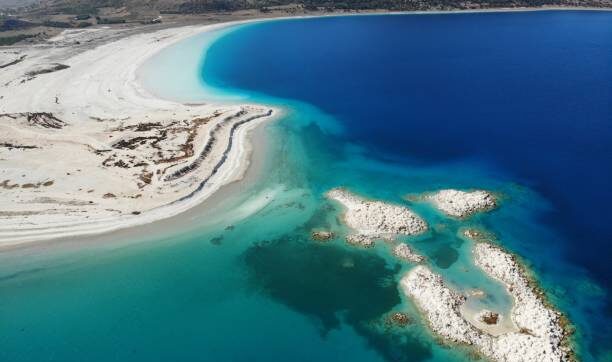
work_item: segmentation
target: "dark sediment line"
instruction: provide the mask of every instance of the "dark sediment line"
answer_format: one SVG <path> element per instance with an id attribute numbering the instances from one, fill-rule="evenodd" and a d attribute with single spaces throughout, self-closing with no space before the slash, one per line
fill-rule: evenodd
<path id="1" fill-rule="evenodd" d="M 19 58 L 15 60 L 8 63 L 7 63 L 0 65 L 0 69 L 9 67 L 10 66 L 17 64 L 24 60 L 26 57 L 26 55 L 24 55 Z"/>
<path id="2" fill-rule="evenodd" d="M 10 113 L 0 114 L 0 118 L 5 117 L 10 118 L 15 120 L 21 117 L 25 118 L 28 124 L 32 126 L 39 126 L 45 128 L 57 129 L 61 129 L 68 124 L 53 115 L 55 114 L 48 112 L 26 112 L 24 113 Z"/>
<path id="3" fill-rule="evenodd" d="M 51 113 L 43 112 L 38 113 L 26 113 L 28 123 L 46 128 L 60 129 L 64 127 L 66 123 L 56 117 Z"/>
<path id="4" fill-rule="evenodd" d="M 226 118 L 222 121 L 217 124 L 209 133 L 209 139 L 203 149 L 198 156 L 193 162 L 186 166 L 185 166 L 169 175 L 164 178 L 164 181 L 173 181 L 177 179 L 182 177 L 192 171 L 198 168 L 201 164 L 208 156 L 212 150 L 217 141 L 216 133 L 220 131 L 223 126 L 233 120 L 246 114 L 247 113 L 244 109 L 235 114 L 230 116 Z"/>
<path id="5" fill-rule="evenodd" d="M 5 143 L 0 143 L 0 147 L 6 148 L 9 150 L 16 149 L 20 149 L 22 150 L 27 149 L 34 149 L 38 148 L 37 146 L 27 145 L 21 145 L 4 142 Z"/>
<path id="6" fill-rule="evenodd" d="M 167 138 L 167 132 L 163 130 L 159 136 L 144 136 L 136 137 L 129 139 L 121 140 L 111 145 L 112 148 L 117 149 L 128 149 L 133 150 L 137 148 L 143 141 L 147 141 L 152 140 L 151 146 L 157 149 L 161 149 L 159 148 L 158 143 L 163 140 Z"/>
<path id="7" fill-rule="evenodd" d="M 43 74 L 51 73 L 69 68 L 71 67 L 63 64 L 55 63 L 50 65 L 48 66 L 50 67 L 38 69 L 31 71 L 25 73 L 26 76 L 31 77 L 32 77 Z"/>
<path id="8" fill-rule="evenodd" d="M 202 181 L 200 183 L 196 189 L 190 193 L 174 201 L 169 204 L 174 204 L 188 199 L 192 197 L 197 193 L 201 191 L 208 182 L 218 171 L 226 160 L 228 155 L 231 150 L 233 143 L 233 137 L 236 130 L 242 125 L 249 122 L 260 118 L 272 116 L 273 110 L 269 110 L 264 114 L 256 115 L 239 122 L 236 122 L 232 127 L 230 131 L 230 135 L 228 144 L 226 148 L 223 153 L 222 157 L 212 170 L 211 174 Z"/>

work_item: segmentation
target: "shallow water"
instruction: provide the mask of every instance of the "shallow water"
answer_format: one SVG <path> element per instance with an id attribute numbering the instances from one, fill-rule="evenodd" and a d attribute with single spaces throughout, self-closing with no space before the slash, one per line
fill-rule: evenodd
<path id="1" fill-rule="evenodd" d="M 165 50 L 142 69 L 148 86 L 162 96 L 189 101 L 210 97 L 267 103 L 283 107 L 288 115 L 267 127 L 269 153 L 264 176 L 221 210 L 216 221 L 197 219 L 200 225 L 185 232 L 175 230 L 163 238 L 143 234 L 144 243 L 105 250 L 62 252 L 27 263 L 0 257 L 0 359 L 4 361 L 87 360 L 255 360 L 470 361 L 470 351 L 440 346 L 410 302 L 401 295 L 396 282 L 410 266 L 396 262 L 383 241 L 372 249 L 354 249 L 342 242 L 347 229 L 338 221 L 340 210 L 321 195 L 332 187 L 345 186 L 357 193 L 410 206 L 433 226 L 426 235 L 402 239 L 428 258 L 428 263 L 460 290 L 481 289 L 488 295 L 474 304 L 503 312 L 512 304 L 502 287 L 482 274 L 471 262 L 471 243 L 457 236 L 460 227 L 477 226 L 493 232 L 500 243 L 524 257 L 553 301 L 577 326 L 576 344 L 582 361 L 604 361 L 612 355 L 606 342 L 612 339 L 607 262 L 611 254 L 612 226 L 608 226 L 611 170 L 603 166 L 612 162 L 612 111 L 608 103 L 612 95 L 612 13 L 558 12 L 340 17 L 263 22 L 194 37 Z M 409 202 L 404 196 L 443 187 L 486 188 L 503 194 L 502 206 L 496 211 L 461 222 L 444 217 L 425 204 Z M 386 323 L 390 311 L 405 311 L 413 322 L 403 329 Z M 334 230 L 337 238 L 327 243 L 311 242 L 309 232 L 318 228 Z M 218 222 L 219 215 L 227 215 L 228 223 Z"/>

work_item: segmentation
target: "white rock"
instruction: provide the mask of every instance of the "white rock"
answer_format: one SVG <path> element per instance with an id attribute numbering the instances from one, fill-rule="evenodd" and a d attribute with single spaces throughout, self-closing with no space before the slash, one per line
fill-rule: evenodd
<path id="1" fill-rule="evenodd" d="M 472 345 L 487 358 L 494 361 L 543 362 L 569 361 L 570 357 L 562 345 L 564 332 L 559 323 L 559 318 L 555 312 L 547 308 L 530 287 L 519 266 L 511 255 L 496 247 L 486 243 L 480 243 L 474 248 L 475 261 L 487 274 L 503 283 L 514 298 L 514 306 L 510 317 L 520 330 L 519 332 L 508 332 L 495 337 L 478 329 L 465 320 L 461 314 L 460 309 L 467 299 L 463 296 L 447 286 L 441 277 L 424 266 L 417 266 L 404 276 L 400 283 L 405 294 L 411 297 L 426 317 L 433 331 L 448 340 Z"/>
<path id="2" fill-rule="evenodd" d="M 460 306 L 466 301 L 466 298 L 454 290 L 447 287 L 441 277 L 431 271 L 428 267 L 422 266 L 417 266 L 402 278 L 400 284 L 405 294 L 412 298 L 418 307 L 424 314 L 427 318 L 432 329 L 438 334 L 451 341 L 472 344 L 480 338 L 480 334 L 462 317 L 459 311 Z"/>
<path id="3" fill-rule="evenodd" d="M 370 201 L 355 195 L 343 189 L 333 189 L 326 194 L 328 198 L 341 203 L 347 209 L 343 219 L 346 224 L 356 232 L 349 241 L 349 243 L 358 241 L 362 245 L 365 239 L 370 239 L 371 243 L 375 239 L 384 239 L 391 240 L 398 235 L 414 235 L 419 234 L 427 230 L 427 225 L 424 220 L 406 207 L 386 203 L 379 201 Z"/>
<path id="4" fill-rule="evenodd" d="M 446 189 L 425 196 L 425 198 L 433 203 L 435 207 L 450 216 L 461 218 L 466 218 L 478 212 L 491 210 L 497 206 L 497 201 L 494 195 L 487 191 L 482 190 L 468 191 L 470 192 L 451 189 Z"/>
<path id="5" fill-rule="evenodd" d="M 334 236 L 333 232 L 329 231 L 321 230 L 317 231 L 312 231 L 311 233 L 311 237 L 313 240 L 322 241 L 327 241 L 333 238 Z"/>
<path id="6" fill-rule="evenodd" d="M 393 253 L 396 257 L 400 259 L 405 260 L 416 263 L 421 262 L 425 259 L 423 256 L 416 253 L 407 245 L 403 243 L 394 246 Z"/>
<path id="7" fill-rule="evenodd" d="M 561 346 L 564 334 L 557 312 L 547 307 L 529 284 L 528 280 L 524 275 L 521 267 L 513 256 L 500 248 L 488 243 L 477 243 L 474 248 L 474 258 L 475 264 L 492 277 L 504 284 L 508 292 L 514 299 L 514 307 L 511 313 L 511 318 L 518 328 L 530 334 L 520 333 L 521 338 L 509 340 L 508 335 L 502 336 L 499 345 L 521 351 L 525 361 L 561 361 L 568 356 L 562 351 Z"/>
<path id="8" fill-rule="evenodd" d="M 373 239 L 367 236 L 358 234 L 351 234 L 346 237 L 346 241 L 350 244 L 356 246 L 368 247 L 372 247 L 376 244 L 375 243 Z"/>

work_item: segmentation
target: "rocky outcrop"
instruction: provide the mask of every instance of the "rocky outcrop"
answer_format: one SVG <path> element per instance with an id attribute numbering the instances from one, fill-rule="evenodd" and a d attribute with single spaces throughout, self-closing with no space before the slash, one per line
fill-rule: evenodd
<path id="1" fill-rule="evenodd" d="M 400 312 L 393 312 L 388 318 L 388 322 L 389 320 L 390 324 L 395 325 L 400 327 L 404 327 L 410 324 L 411 323 L 411 319 L 410 318 L 407 314 Z"/>
<path id="2" fill-rule="evenodd" d="M 501 320 L 503 318 L 499 314 L 486 309 L 484 309 L 477 314 L 476 319 L 479 321 L 488 325 L 494 325 L 498 324 Z"/>
<path id="3" fill-rule="evenodd" d="M 434 332 L 451 341 L 469 344 L 474 344 L 474 341 L 480 339 L 480 333 L 465 320 L 461 315 L 459 311 L 460 306 L 467 300 L 464 296 L 452 289 L 446 286 L 444 281 L 440 275 L 433 273 L 427 266 L 417 266 L 401 279 L 400 285 L 405 294 L 413 299 L 418 308 L 422 311 Z"/>
<path id="4" fill-rule="evenodd" d="M 521 268 L 516 262 L 513 256 L 497 247 L 487 243 L 477 243 L 474 249 L 475 264 L 492 277 L 503 283 L 514 300 L 514 306 L 510 314 L 513 323 L 518 327 L 516 331 L 510 331 L 494 336 L 472 325 L 462 316 L 460 309 L 467 299 L 445 283 L 441 276 L 424 266 L 417 266 L 401 279 L 401 286 L 405 294 L 412 298 L 427 319 L 433 331 L 447 340 L 474 346 L 483 355 L 493 361 L 553 362 L 571 361 L 571 353 L 564 343 L 564 339 L 567 334 L 561 325 L 560 314 L 547 307 L 529 284 Z M 499 324 L 500 316 L 492 312 L 487 311 L 479 315 L 486 324 Z"/>
<path id="5" fill-rule="evenodd" d="M 421 262 L 425 260 L 425 258 L 412 250 L 408 245 L 403 243 L 400 243 L 393 248 L 393 255 L 399 259 L 406 261 L 417 263 Z"/>
<path id="6" fill-rule="evenodd" d="M 331 240 L 334 236 L 333 232 L 329 231 L 324 231 L 318 230 L 320 231 L 312 231 L 311 233 L 311 237 L 313 240 L 320 241 L 326 241 Z"/>
<path id="7" fill-rule="evenodd" d="M 425 195 L 425 199 L 433 203 L 436 208 L 450 216 L 460 218 L 466 218 L 471 216 L 476 213 L 492 210 L 497 206 L 497 199 L 492 193 L 483 190 L 467 191 L 463 191 L 451 189 L 445 189 L 434 193 Z"/>
<path id="8" fill-rule="evenodd" d="M 474 245 L 474 263 L 486 273 L 503 284 L 514 300 L 514 306 L 511 312 L 511 319 L 521 332 L 508 334 L 500 338 L 499 347 L 509 351 L 515 350 L 520 352 L 524 361 L 562 361 L 568 359 L 568 352 L 563 344 L 566 333 L 562 327 L 559 313 L 546 306 L 542 298 L 531 285 L 522 268 L 518 263 L 513 255 L 492 244 L 481 242 Z"/>
<path id="9" fill-rule="evenodd" d="M 398 235 L 417 235 L 427 230 L 427 225 L 423 219 L 407 208 L 402 206 L 390 204 L 379 201 L 371 201 L 355 195 L 344 189 L 338 188 L 328 192 L 326 196 L 330 199 L 341 203 L 346 209 L 344 216 L 344 223 L 354 230 L 354 234 L 348 237 L 347 241 L 352 244 L 357 244 L 370 247 L 375 239 L 383 239 L 392 240 Z"/>

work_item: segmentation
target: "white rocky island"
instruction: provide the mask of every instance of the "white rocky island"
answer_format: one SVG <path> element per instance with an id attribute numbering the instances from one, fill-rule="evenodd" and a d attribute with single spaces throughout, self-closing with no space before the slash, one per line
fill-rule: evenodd
<path id="1" fill-rule="evenodd" d="M 467 298 L 445 284 L 444 280 L 425 266 L 417 266 L 401 279 L 401 286 L 405 294 L 411 297 L 427 319 L 434 332 L 450 341 L 472 345 L 484 356 L 494 361 L 522 361 L 526 362 L 559 361 L 572 361 L 572 355 L 565 342 L 568 333 L 564 329 L 560 314 L 545 305 L 542 299 L 530 285 L 521 266 L 517 263 L 514 257 L 501 249 L 488 243 L 477 243 L 474 248 L 474 256 L 475 264 L 491 277 L 505 285 L 508 292 L 514 299 L 514 306 L 509 316 L 517 329 L 495 336 L 490 334 L 474 326 L 464 318 L 460 310 Z"/>
<path id="2" fill-rule="evenodd" d="M 352 244 L 356 244 L 364 246 L 372 246 L 375 239 L 393 240 L 398 235 L 416 235 L 427 231 L 427 224 L 423 219 L 407 208 L 402 206 L 390 204 L 379 201 L 371 201 L 355 195 L 344 189 L 338 188 L 330 191 L 325 195 L 330 199 L 339 202 L 346 208 L 344 219 L 345 224 L 354 230 L 354 234 L 348 236 L 347 241 Z"/>
<path id="3" fill-rule="evenodd" d="M 464 191 L 452 189 L 444 189 L 430 194 L 426 194 L 423 198 L 428 201 L 432 202 L 435 207 L 446 214 L 453 217 L 460 218 L 466 218 L 471 216 L 475 213 L 489 211 L 497 207 L 497 198 L 490 192 L 484 190 Z"/>

